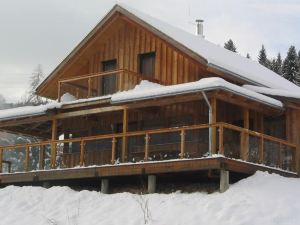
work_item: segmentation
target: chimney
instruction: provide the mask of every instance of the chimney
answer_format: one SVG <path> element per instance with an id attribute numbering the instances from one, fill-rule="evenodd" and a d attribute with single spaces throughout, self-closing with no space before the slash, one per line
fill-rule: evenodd
<path id="1" fill-rule="evenodd" d="M 203 24 L 204 20 L 200 19 L 197 19 L 196 21 L 197 29 L 196 34 L 201 37 L 204 38 L 205 36 L 203 34 Z"/>

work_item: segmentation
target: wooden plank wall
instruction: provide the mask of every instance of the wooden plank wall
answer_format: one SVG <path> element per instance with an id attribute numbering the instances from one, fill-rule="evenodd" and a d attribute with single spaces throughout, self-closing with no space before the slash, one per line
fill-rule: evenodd
<path id="1" fill-rule="evenodd" d="M 120 20 L 117 21 L 119 29 L 111 29 L 107 31 L 108 34 L 98 46 L 96 51 L 89 59 L 89 73 L 93 73 L 101 71 L 101 62 L 113 59 L 117 59 L 119 69 L 127 69 L 131 71 L 138 72 L 139 70 L 139 54 L 154 52 L 156 53 L 155 77 L 154 78 L 160 81 L 164 84 L 176 84 L 198 80 L 206 75 L 205 67 L 201 65 L 169 44 L 159 38 L 150 32 L 141 27 L 127 21 Z"/>
<path id="2" fill-rule="evenodd" d="M 287 140 L 297 145 L 296 158 L 297 158 L 296 165 L 298 173 L 299 175 L 300 173 L 300 133 L 299 135 L 300 127 L 300 119 L 299 121 L 300 115 L 300 111 L 299 109 L 291 108 L 287 108 L 286 111 L 286 128 Z"/>

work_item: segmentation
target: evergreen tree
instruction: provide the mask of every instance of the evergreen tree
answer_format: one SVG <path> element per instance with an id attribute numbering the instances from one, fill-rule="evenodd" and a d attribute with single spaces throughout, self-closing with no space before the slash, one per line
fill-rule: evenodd
<path id="1" fill-rule="evenodd" d="M 229 50 L 233 52 L 238 52 L 235 50 L 237 50 L 235 45 L 233 41 L 230 39 L 224 44 L 224 48 Z"/>
<path id="2" fill-rule="evenodd" d="M 270 65 L 270 69 L 276 73 L 280 75 L 282 75 L 282 61 L 280 53 L 278 53 L 277 58 L 272 60 Z"/>
<path id="3" fill-rule="evenodd" d="M 270 67 L 270 62 L 267 57 L 266 49 L 265 48 L 263 44 L 262 47 L 260 51 L 259 50 L 258 62 L 262 65 L 268 68 Z"/>
<path id="4" fill-rule="evenodd" d="M 299 67 L 298 58 L 296 50 L 294 46 L 291 46 L 288 51 L 287 54 L 287 55 L 283 63 L 282 73 L 285 78 L 290 81 L 298 85 L 300 85 L 300 76 Z"/>
<path id="5" fill-rule="evenodd" d="M 251 54 L 247 53 L 246 58 L 251 59 L 250 55 Z"/>

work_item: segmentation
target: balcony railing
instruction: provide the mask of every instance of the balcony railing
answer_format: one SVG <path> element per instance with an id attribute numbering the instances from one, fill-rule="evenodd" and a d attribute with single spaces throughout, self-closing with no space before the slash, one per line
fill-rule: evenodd
<path id="1" fill-rule="evenodd" d="M 133 162 L 158 161 L 174 159 L 197 158 L 207 157 L 209 148 L 209 129 L 213 129 L 215 134 L 212 138 L 215 148 L 213 151 L 227 157 L 281 169 L 288 171 L 296 172 L 296 145 L 290 143 L 284 140 L 276 138 L 225 123 L 219 123 L 210 125 L 207 124 L 143 131 L 102 135 L 62 140 L 48 141 L 24 145 L 0 146 L 0 162 L 2 162 L 1 171 L 6 172 L 15 172 L 63 168 L 68 168 L 82 166 L 100 165 L 121 163 L 122 151 L 126 151 L 123 162 Z M 121 148 L 126 140 L 126 149 Z M 4 168 L 7 164 L 11 168 Z"/>
<path id="2" fill-rule="evenodd" d="M 103 96 L 112 94 L 117 92 L 122 91 L 128 90 L 133 88 L 142 80 L 148 80 L 152 82 L 158 82 L 158 81 L 149 77 L 142 76 L 142 75 L 135 72 L 123 69 L 119 69 L 121 70 L 116 70 L 105 72 L 91 74 L 80 76 L 59 80 L 58 85 L 58 100 L 60 101 L 62 96 L 66 93 L 68 93 L 72 95 L 78 99 L 82 99 Z"/>

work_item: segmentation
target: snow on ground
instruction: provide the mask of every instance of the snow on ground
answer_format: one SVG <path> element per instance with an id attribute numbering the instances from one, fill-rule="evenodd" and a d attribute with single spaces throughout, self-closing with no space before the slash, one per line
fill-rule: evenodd
<path id="1" fill-rule="evenodd" d="M 143 196 L 125 193 L 107 195 L 96 192 L 85 191 L 77 192 L 65 187 L 53 187 L 49 189 L 38 187 L 20 187 L 10 186 L 0 190 L 0 224 L 21 225 L 45 225 L 49 224 L 64 225 L 85 225 L 100 224 L 141 225 L 146 223 L 154 225 L 197 225 L 201 224 L 210 225 L 220 224 L 225 225 L 253 225 L 257 224 L 270 225 L 278 224 L 291 225 L 299 225 L 300 217 L 300 179 L 292 178 L 286 178 L 261 172 L 258 172 L 253 176 L 243 180 L 231 186 L 229 190 L 223 194 L 217 193 L 212 194 L 200 193 L 187 194 L 178 192 L 170 194 L 152 194 Z"/>

